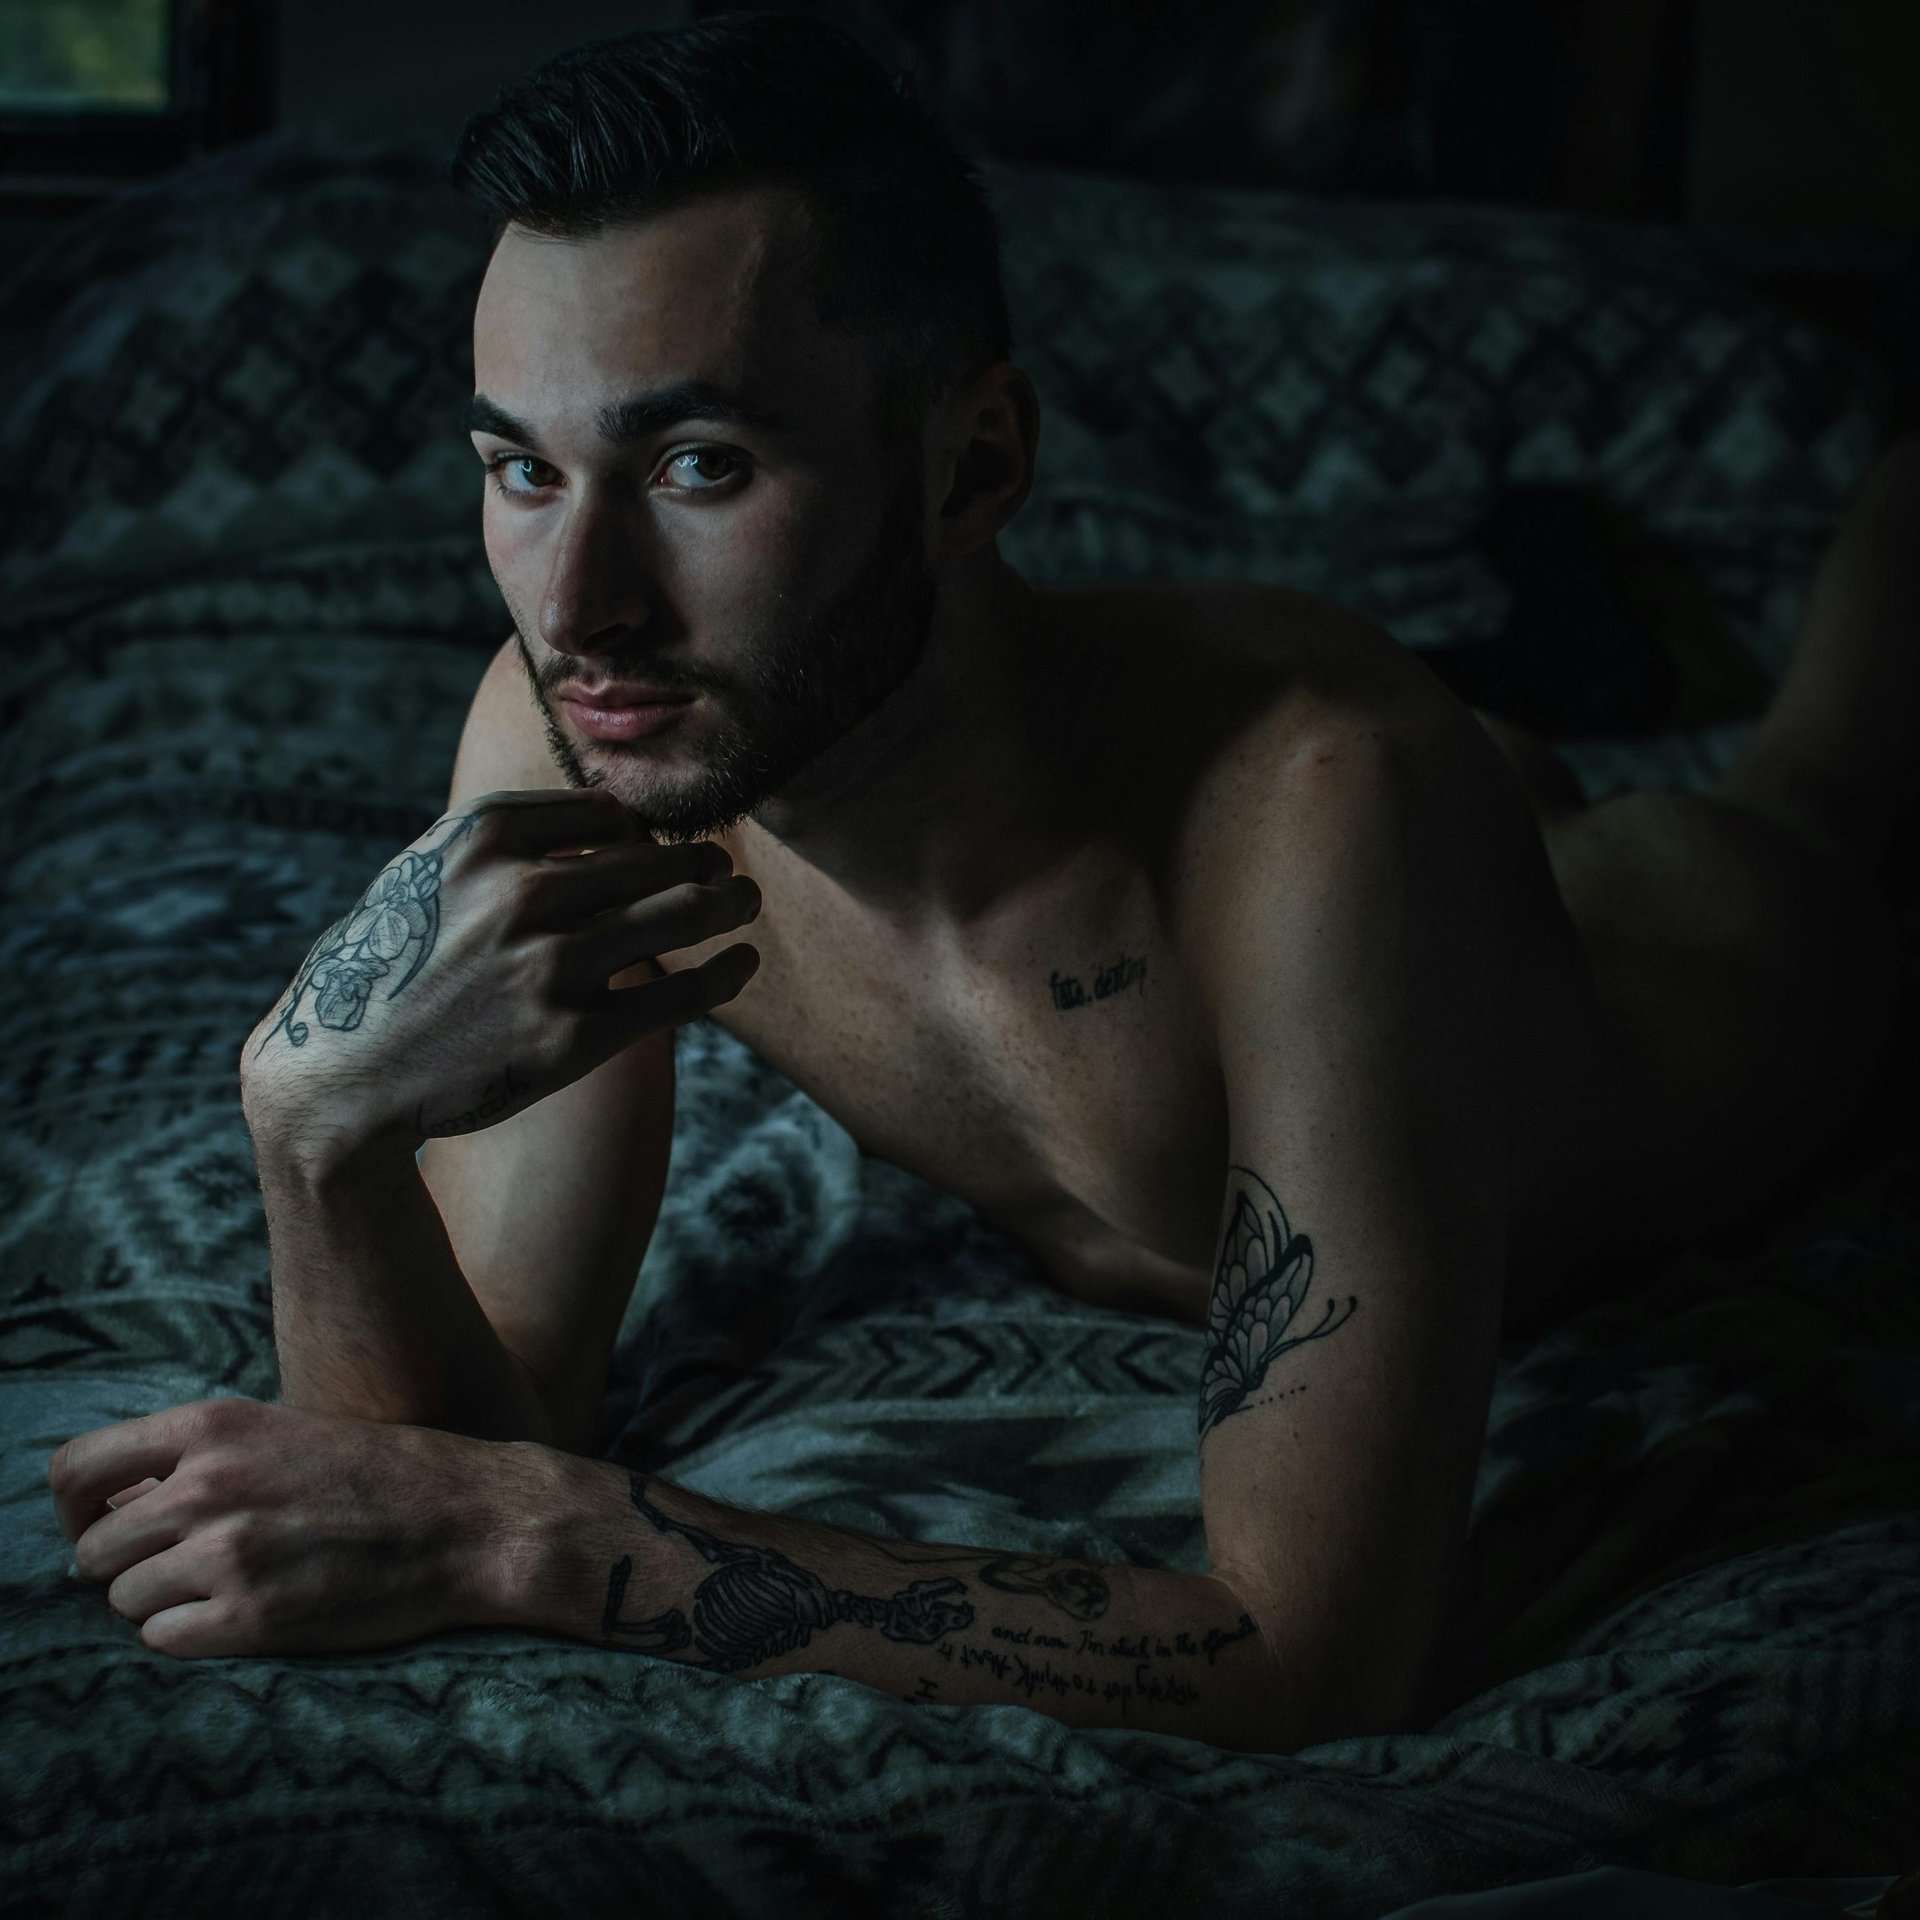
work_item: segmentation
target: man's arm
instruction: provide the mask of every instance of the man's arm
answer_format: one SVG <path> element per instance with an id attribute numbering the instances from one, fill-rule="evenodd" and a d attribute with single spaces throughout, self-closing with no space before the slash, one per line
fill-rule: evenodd
<path id="1" fill-rule="evenodd" d="M 283 1403 L 310 1411 L 437 1427 L 490 1439 L 532 1439 L 567 1448 L 587 1445 L 620 1317 L 645 1251 L 664 1186 L 672 1123 L 672 1030 L 646 1034 L 574 1083 L 480 1131 L 427 1141 L 417 1160 L 410 1144 L 325 1138 L 249 1113 L 270 1233 L 275 1331 Z M 476 691 L 452 773 L 449 814 L 491 791 L 564 787 L 540 733 L 512 643 L 498 652 Z M 610 978 L 615 987 L 658 973 L 650 960 Z"/>
<path id="2" fill-rule="evenodd" d="M 1198 907 L 1193 961 L 1214 1020 L 1230 1113 L 1227 1175 L 1198 1416 L 1203 1509 L 1213 1570 L 1243 1595 L 1279 1670 L 1322 1674 L 1326 1709 L 1351 1732 L 1405 1728 L 1423 1717 L 1485 1432 L 1505 1282 L 1518 937 L 1528 876 L 1524 823 L 1475 755 L 1460 752 L 1441 723 L 1332 712 L 1295 737 L 1249 733 L 1244 751 L 1278 761 L 1240 783 L 1232 830 L 1213 833 L 1192 882 Z"/>
<path id="3" fill-rule="evenodd" d="M 256 1129 L 256 1159 L 269 1231 L 274 1332 L 284 1406 L 445 1430 L 486 1439 L 572 1444 L 540 1384 L 499 1338 L 462 1273 L 409 1146 L 367 1148 L 337 1161 L 317 1162 L 309 1151 L 284 1151 Z"/>
<path id="4" fill-rule="evenodd" d="M 476 1623 L 563 1635 L 754 1679 L 784 1672 L 833 1672 L 913 1701 L 947 1705 L 1021 1704 L 1074 1725 L 1146 1728 L 1246 1751 L 1290 1751 L 1337 1730 L 1316 1717 L 1315 1696 L 1277 1672 L 1241 1597 L 1223 1581 L 1204 1575 L 945 1544 L 889 1541 L 827 1524 L 738 1510 L 607 1461 L 515 1448 Z M 530 1474 L 545 1488 L 534 1511 L 525 1495 Z"/>
<path id="5" fill-rule="evenodd" d="M 557 1461 L 543 1519 L 493 1562 L 495 1619 L 746 1675 L 828 1670 L 919 1701 L 1027 1704 L 1076 1725 L 1145 1727 L 1246 1751 L 1292 1751 L 1321 1739 L 1406 1725 L 1418 1717 L 1483 1436 L 1502 1292 L 1505 1225 L 1505 1013 L 1514 991 L 1499 819 L 1360 725 L 1331 728 L 1247 785 L 1261 801 L 1215 841 L 1215 872 L 1194 877 L 1202 896 L 1195 960 L 1220 1033 L 1232 1146 L 1198 1406 L 1203 1504 L 1214 1571 L 1201 1575 L 905 1542 L 731 1508 L 607 1462 Z"/>

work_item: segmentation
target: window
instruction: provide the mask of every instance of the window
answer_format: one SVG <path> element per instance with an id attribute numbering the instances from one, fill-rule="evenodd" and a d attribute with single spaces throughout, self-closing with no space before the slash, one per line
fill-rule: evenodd
<path id="1" fill-rule="evenodd" d="M 0 200 L 80 205 L 128 179 L 168 167 L 210 146 L 261 130 L 269 116 L 270 0 L 4 0 L 0 5 Z"/>
<path id="2" fill-rule="evenodd" d="M 168 106 L 171 20 L 165 0 L 19 0 L 0 15 L 0 106 L 10 110 L 78 112 L 159 110 Z"/>

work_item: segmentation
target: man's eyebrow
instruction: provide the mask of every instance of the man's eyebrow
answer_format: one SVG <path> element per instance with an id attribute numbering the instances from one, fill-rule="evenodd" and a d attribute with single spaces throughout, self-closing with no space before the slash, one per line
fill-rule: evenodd
<path id="1" fill-rule="evenodd" d="M 704 419 L 776 433 L 791 431 L 787 418 L 772 409 L 756 406 L 739 395 L 712 382 L 694 380 L 637 393 L 601 408 L 596 419 L 601 435 L 616 445 L 641 439 L 686 419 Z"/>
<path id="2" fill-rule="evenodd" d="M 775 410 L 751 404 L 742 397 L 710 381 L 687 381 L 637 393 L 600 408 L 595 420 L 601 437 L 617 446 L 646 438 L 667 427 L 689 419 L 709 420 L 776 433 L 792 431 L 788 419 Z M 525 424 L 482 394 L 475 394 L 468 405 L 467 428 L 538 449 L 538 439 Z"/>
<path id="3" fill-rule="evenodd" d="M 475 393 L 469 402 L 466 423 L 468 432 L 478 432 L 536 447 L 538 443 L 537 438 L 522 422 L 482 394 Z"/>

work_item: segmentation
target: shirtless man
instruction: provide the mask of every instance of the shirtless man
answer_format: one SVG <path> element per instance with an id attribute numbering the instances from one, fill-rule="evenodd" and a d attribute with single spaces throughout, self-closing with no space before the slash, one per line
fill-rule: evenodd
<path id="1" fill-rule="evenodd" d="M 565 58 L 474 123 L 463 169 L 503 227 L 476 307 L 473 442 L 487 469 L 487 550 L 516 626 L 478 685 L 441 820 L 384 869 L 247 1039 L 240 1064 L 271 1237 L 282 1402 L 204 1401 L 77 1437 L 49 1470 L 77 1561 L 152 1648 L 181 1656 L 377 1647 L 454 1625 L 511 1624 L 755 1676 L 822 1669 L 942 1705 L 1016 1701 L 1075 1724 L 1150 1727 L 1257 1752 L 1416 1723 L 1431 1709 L 1499 1338 L 1687 1235 L 1745 1219 L 1834 1142 L 1868 1091 L 1895 971 L 1877 869 L 1914 730 L 1913 453 L 1884 464 L 1821 577 L 1794 672 L 1749 750 L 1709 796 L 1636 792 L 1588 808 L 1545 746 L 1476 714 L 1364 620 L 1269 586 L 1032 587 L 995 545 L 1029 489 L 1039 427 L 1033 388 L 1008 361 L 992 238 L 964 169 L 848 43 L 794 19 L 777 29 L 712 23 Z M 667 1177 L 676 1025 L 707 1013 L 794 1079 L 873 1152 L 966 1197 L 1076 1296 L 1205 1328 L 1197 1417 L 1208 1574 L 889 1540 L 724 1506 L 582 1452 Z"/>

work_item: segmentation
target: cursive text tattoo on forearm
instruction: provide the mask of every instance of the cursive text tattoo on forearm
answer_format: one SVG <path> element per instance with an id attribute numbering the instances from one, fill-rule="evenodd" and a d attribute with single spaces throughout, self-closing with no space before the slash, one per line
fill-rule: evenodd
<path id="1" fill-rule="evenodd" d="M 1083 1563 L 1015 1553 L 983 1553 L 977 1550 L 907 1551 L 895 1544 L 874 1540 L 870 1543 L 902 1566 L 969 1565 L 983 1585 L 1001 1592 L 1042 1598 L 1073 1620 L 1096 1620 L 1106 1613 L 1111 1599 L 1107 1578 L 1096 1567 Z"/>
<path id="2" fill-rule="evenodd" d="M 972 1624 L 973 1608 L 963 1598 L 964 1584 L 956 1578 L 914 1582 L 891 1596 L 876 1597 L 828 1587 L 820 1578 L 773 1549 L 725 1541 L 702 1527 L 672 1519 L 647 1498 L 647 1480 L 634 1473 L 628 1486 L 633 1505 L 658 1531 L 684 1537 L 715 1569 L 695 1589 L 691 1625 L 678 1607 L 639 1621 L 622 1621 L 619 1607 L 632 1572 L 630 1555 L 612 1566 L 601 1632 L 633 1638 L 648 1652 L 673 1652 L 693 1644 L 706 1663 L 722 1671 L 737 1672 L 805 1646 L 815 1632 L 844 1621 L 879 1630 L 886 1638 L 925 1645 Z"/>
<path id="3" fill-rule="evenodd" d="M 1273 1364 L 1286 1351 L 1335 1332 L 1357 1309 L 1357 1297 L 1348 1296 L 1343 1306 L 1328 1296 L 1318 1324 L 1289 1332 L 1307 1297 L 1312 1275 L 1312 1244 L 1307 1235 L 1293 1232 L 1273 1190 L 1247 1167 L 1231 1167 L 1233 1204 L 1223 1239 L 1209 1304 L 1198 1419 L 1201 1440 L 1225 1419 L 1255 1403 Z"/>
<path id="4" fill-rule="evenodd" d="M 386 994 L 389 1001 L 406 988 L 432 953 L 438 930 L 441 873 L 447 851 L 472 829 L 477 813 L 468 812 L 442 823 L 449 829 L 444 838 L 425 851 L 410 847 L 380 872 L 352 911 L 333 923 L 309 951 L 255 1054 L 256 1058 L 276 1033 L 284 1033 L 290 1045 L 301 1046 L 310 1038 L 311 1028 L 297 1016 L 309 989 L 313 994 L 313 1015 L 323 1027 L 339 1032 L 359 1027 L 375 984 L 414 948 L 408 969 Z"/>
<path id="5" fill-rule="evenodd" d="M 628 1473 L 630 1503 L 656 1531 L 686 1539 L 714 1570 L 699 1579 L 689 1607 L 625 1615 L 635 1559 L 625 1554 L 611 1564 L 600 1631 L 644 1651 L 739 1674 L 807 1646 L 816 1633 L 846 1622 L 925 1649 L 936 1668 L 911 1674 L 912 1700 L 979 1699 L 982 1676 L 998 1684 L 1007 1697 L 1130 1721 L 1144 1708 L 1187 1712 L 1204 1706 L 1208 1674 L 1225 1658 L 1236 1663 L 1259 1644 L 1251 1616 L 1187 1628 L 1141 1618 L 1119 1630 L 1106 1620 L 1111 1598 L 1106 1575 L 1097 1566 L 1027 1554 L 845 1536 L 849 1543 L 905 1568 L 955 1569 L 941 1577 L 917 1579 L 889 1595 L 869 1595 L 838 1587 L 771 1548 L 731 1539 L 665 1514 L 649 1497 L 650 1479 Z M 995 1616 L 984 1589 L 1046 1602 L 1056 1617 Z M 944 1671 L 957 1683 L 957 1695 L 937 1676 Z"/>

